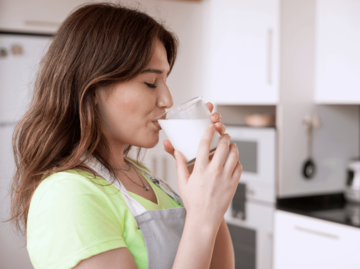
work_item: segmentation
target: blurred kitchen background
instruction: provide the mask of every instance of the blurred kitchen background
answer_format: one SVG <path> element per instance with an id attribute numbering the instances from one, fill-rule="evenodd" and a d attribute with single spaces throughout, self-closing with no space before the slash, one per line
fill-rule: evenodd
<path id="1" fill-rule="evenodd" d="M 168 82 L 176 105 L 200 95 L 215 104 L 215 111 L 221 112 L 228 131 L 239 148 L 244 171 L 233 201 L 225 217 L 228 223 L 233 241 L 236 259 L 236 269 L 338 269 L 360 268 L 360 131 L 360 0 L 209 0 L 189 1 L 153 0 L 127 1 L 120 2 L 137 7 L 162 21 L 176 33 L 180 40 L 179 56 Z M 94 1 L 78 0 L 0 0 L 0 257 L 0 269 L 32 269 L 24 241 L 17 237 L 9 222 L 4 222 L 9 216 L 9 186 L 14 167 L 11 146 L 11 137 L 15 125 L 26 109 L 39 62 L 58 27 L 68 14 L 79 5 Z M 143 154 L 143 160 L 156 174 L 177 189 L 175 162 L 163 149 L 162 141 L 167 137 L 161 132 L 159 145 Z"/>

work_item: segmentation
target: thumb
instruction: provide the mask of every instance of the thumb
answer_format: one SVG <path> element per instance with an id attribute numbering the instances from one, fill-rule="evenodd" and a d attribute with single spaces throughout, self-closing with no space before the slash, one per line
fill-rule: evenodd
<path id="1" fill-rule="evenodd" d="M 187 182 L 190 176 L 189 172 L 187 168 L 186 162 L 184 157 L 180 151 L 175 150 L 174 154 L 176 161 L 176 167 L 177 171 L 178 181 L 179 184 L 183 184 Z"/>

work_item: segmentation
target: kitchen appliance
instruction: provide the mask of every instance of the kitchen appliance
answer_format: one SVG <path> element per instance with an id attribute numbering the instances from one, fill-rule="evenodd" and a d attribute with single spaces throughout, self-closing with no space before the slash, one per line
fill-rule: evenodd
<path id="1" fill-rule="evenodd" d="M 349 163 L 347 169 L 347 179 L 345 191 L 345 196 L 347 200 L 351 202 L 360 203 L 360 160 L 356 160 Z"/>
<path id="2" fill-rule="evenodd" d="M 232 126 L 226 125 L 226 132 L 230 134 L 232 142 L 237 144 L 239 151 L 239 159 L 243 167 L 243 171 L 240 182 L 231 204 L 225 216 L 233 242 L 235 254 L 235 269 L 272 269 L 273 229 L 273 221 L 275 209 L 276 185 L 276 128 L 256 128 L 240 126 Z"/>

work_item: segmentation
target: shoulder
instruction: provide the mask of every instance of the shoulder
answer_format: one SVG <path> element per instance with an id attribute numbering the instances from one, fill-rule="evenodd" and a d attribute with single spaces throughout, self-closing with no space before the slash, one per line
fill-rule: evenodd
<path id="1" fill-rule="evenodd" d="M 78 197 L 84 197 L 86 196 L 96 198 L 106 198 L 108 192 L 115 193 L 117 191 L 109 182 L 90 173 L 82 171 L 72 170 L 66 170 L 68 171 L 59 172 L 52 174 L 44 179 L 39 185 L 35 191 L 31 200 L 30 211 L 35 212 L 39 206 L 47 206 L 54 205 L 58 203 L 64 203 L 64 201 Z"/>
<path id="2" fill-rule="evenodd" d="M 95 176 L 89 173 L 81 171 L 73 170 L 69 170 L 65 171 L 54 173 L 48 176 L 41 182 L 36 191 L 37 192 L 46 192 L 44 191 L 51 190 L 55 184 L 58 188 L 60 186 L 70 188 L 84 186 L 90 183 L 92 178 L 96 178 Z"/>
<path id="3" fill-rule="evenodd" d="M 35 191 L 31 201 L 28 217 L 27 228 L 27 246 L 30 257 L 36 268 L 72 268 L 80 261 L 113 248 L 126 247 L 123 237 L 127 218 L 127 208 L 119 191 L 107 181 L 89 173 L 70 170 L 53 174 L 45 178 Z"/>
<path id="4" fill-rule="evenodd" d="M 30 231 L 36 227 L 40 222 L 47 223 L 53 223 L 52 226 L 62 223 L 66 226 L 70 223 L 85 223 L 84 226 L 99 220 L 105 221 L 108 220 L 122 219 L 127 213 L 128 207 L 123 197 L 117 188 L 107 181 L 103 179 L 86 172 L 69 170 L 67 171 L 55 173 L 44 179 L 35 191 L 31 200 L 28 216 L 28 227 Z"/>
<path id="5" fill-rule="evenodd" d="M 93 191 L 96 184 L 100 184 L 104 185 L 108 182 L 87 172 L 72 170 L 66 170 L 68 171 L 59 172 L 52 174 L 44 179 L 39 185 L 35 191 L 34 197 L 39 197 L 49 192 L 53 194 L 57 193 L 62 195 L 67 196 L 75 195 L 80 193 L 89 191 Z"/>

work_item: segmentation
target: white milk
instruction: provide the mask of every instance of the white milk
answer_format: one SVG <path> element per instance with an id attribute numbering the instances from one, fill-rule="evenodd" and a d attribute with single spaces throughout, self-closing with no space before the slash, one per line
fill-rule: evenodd
<path id="1" fill-rule="evenodd" d="M 179 151 L 184 155 L 186 162 L 188 162 L 195 158 L 196 158 L 198 148 L 202 137 L 207 127 L 212 123 L 210 119 L 168 119 L 164 120 L 158 120 L 158 122 L 166 134 L 175 149 Z M 216 148 L 218 143 L 220 140 L 220 135 L 216 130 L 215 132 L 210 146 L 210 150 Z"/>

